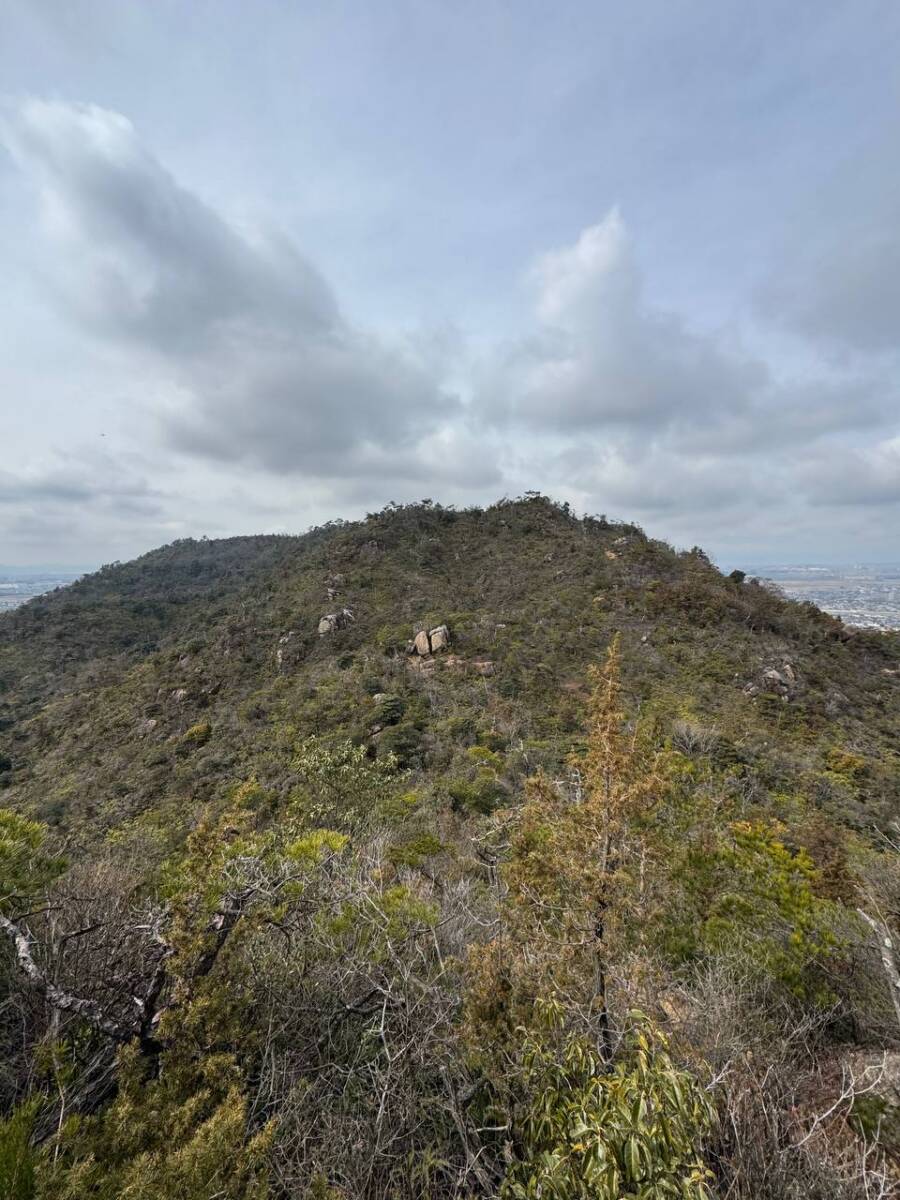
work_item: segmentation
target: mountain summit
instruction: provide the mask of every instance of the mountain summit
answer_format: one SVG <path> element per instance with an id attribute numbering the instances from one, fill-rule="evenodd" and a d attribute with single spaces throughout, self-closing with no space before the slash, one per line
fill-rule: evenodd
<path id="1" fill-rule="evenodd" d="M 870 1064 L 900 1040 L 891 952 L 878 953 L 900 904 L 900 865 L 890 830 L 900 815 L 900 636 L 853 629 L 738 573 L 724 577 L 698 549 L 679 553 L 640 530 L 531 495 L 482 510 L 396 504 L 357 523 L 337 522 L 304 535 L 185 540 L 98 572 L 0 617 L 0 917 L 6 937 L 0 977 L 6 990 L 4 1099 L 12 1114 L 0 1140 L 54 1198 L 133 1194 L 194 1197 L 731 1196 L 862 1196 L 869 1169 L 889 1170 L 899 1116 Z M 816 1138 L 841 1113 L 844 1141 Z"/>

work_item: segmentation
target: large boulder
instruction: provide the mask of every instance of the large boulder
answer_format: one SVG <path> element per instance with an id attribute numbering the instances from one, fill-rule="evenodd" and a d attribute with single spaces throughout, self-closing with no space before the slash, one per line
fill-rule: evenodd
<path id="1" fill-rule="evenodd" d="M 763 670 L 757 680 L 751 680 L 744 688 L 744 693 L 750 696 L 756 696 L 762 693 L 779 696 L 782 700 L 787 701 L 793 697 L 798 684 L 797 671 L 790 662 L 784 662 L 780 669 L 773 667 Z"/>
<path id="2" fill-rule="evenodd" d="M 408 649 L 409 653 L 424 657 L 448 649 L 450 644 L 450 632 L 447 624 L 442 624 L 427 631 L 423 629 L 418 631 Z"/>
<path id="3" fill-rule="evenodd" d="M 449 627 L 445 624 L 443 624 L 429 631 L 428 636 L 432 653 L 436 653 L 441 650 L 448 648 L 450 640 Z"/>
<path id="4" fill-rule="evenodd" d="M 349 625 L 354 619 L 352 611 L 346 607 L 334 613 L 327 614 L 320 618 L 318 625 L 318 632 L 320 636 L 325 636 L 345 627 Z"/>

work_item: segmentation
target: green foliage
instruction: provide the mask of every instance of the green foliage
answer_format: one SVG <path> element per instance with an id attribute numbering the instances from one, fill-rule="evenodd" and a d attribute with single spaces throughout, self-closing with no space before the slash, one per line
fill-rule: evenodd
<path id="1" fill-rule="evenodd" d="M 377 744 L 377 755 L 379 761 L 395 762 L 400 768 L 408 768 L 420 761 L 423 739 L 421 730 L 412 722 L 406 721 L 386 728 L 380 735 Z"/>
<path id="2" fill-rule="evenodd" d="M 198 1060 L 186 1050 L 169 1053 L 157 1078 L 147 1077 L 147 1065 L 133 1048 L 122 1052 L 118 1066 L 119 1091 L 111 1106 L 100 1117 L 70 1120 L 64 1132 L 58 1155 L 44 1155 L 39 1165 L 40 1196 L 46 1200 L 115 1200 L 125 1197 L 143 1200 L 264 1200 L 268 1193 L 265 1155 L 271 1140 L 272 1129 L 248 1130 L 247 1107 L 240 1075 L 233 1060 L 223 1055 L 208 1055 Z"/>
<path id="3" fill-rule="evenodd" d="M 495 811 L 504 801 L 506 794 L 493 771 L 480 771 L 472 777 L 448 780 L 447 791 L 455 811 L 486 815 Z"/>
<path id="4" fill-rule="evenodd" d="M 386 696 L 374 706 L 372 714 L 372 724 L 382 727 L 398 724 L 403 716 L 405 707 L 402 698 L 397 696 Z"/>
<path id="5" fill-rule="evenodd" d="M 818 1025 L 809 1058 L 840 1056 L 831 1004 L 843 1037 L 885 1038 L 884 1004 L 850 999 L 850 963 L 861 992 L 880 963 L 852 910 L 871 891 L 890 922 L 898 910 L 900 873 L 882 836 L 898 816 L 896 693 L 900 638 L 857 633 L 746 579 L 722 577 L 698 550 L 682 556 L 639 531 L 530 495 L 480 511 L 405 504 L 296 537 L 179 542 L 0 617 L 0 779 L 10 808 L 0 811 L 0 905 L 27 926 L 36 961 L 56 982 L 130 1022 L 160 963 L 159 927 L 167 940 L 160 1021 L 113 1065 L 106 1041 L 83 1020 L 38 1000 L 7 949 L 0 961 L 3 1145 L 24 1146 L 17 1099 L 44 1087 L 33 1135 L 37 1193 L 54 1199 L 261 1197 L 271 1167 L 274 1195 L 375 1196 L 401 1200 L 494 1194 L 506 1169 L 506 1196 L 703 1195 L 706 1100 L 649 1021 L 620 1046 L 628 1008 L 649 1006 L 699 1073 L 721 1048 L 696 1032 L 722 1010 L 757 1016 L 729 994 L 692 1010 L 691 987 L 719 972 Z M 448 622 L 453 651 L 424 664 L 405 650 L 414 629 Z M 739 1069 L 768 1071 L 766 1049 L 738 1023 L 721 1034 Z M 868 1138 L 893 1118 L 875 1102 L 857 1105 L 850 1124 Z M 791 663 L 790 699 L 758 692 L 763 671 Z M 318 615 L 347 604 L 356 619 L 334 636 L 317 636 Z M 775 1106 L 766 1128 L 793 1130 L 803 1108 Z M 590 677 L 612 641 L 622 667 Z M 562 1025 L 543 1022 L 549 1001 L 562 1007 Z M 790 1053 L 780 1032 L 773 1063 Z"/>
<path id="6" fill-rule="evenodd" d="M 364 748 L 344 742 L 331 746 L 319 739 L 310 738 L 302 742 L 291 765 L 298 781 L 290 796 L 290 813 L 309 825 L 317 825 L 340 829 L 353 829 L 370 820 L 389 800 L 397 787 L 399 760 L 387 750 L 375 763 L 369 759 Z"/>
<path id="7" fill-rule="evenodd" d="M 850 1125 L 868 1145 L 884 1147 L 893 1160 L 900 1152 L 900 1108 L 896 1103 L 891 1103 L 883 1096 L 876 1093 L 855 1095 L 852 1101 L 849 1116 Z"/>
<path id="8" fill-rule="evenodd" d="M 48 820 L 82 847 L 147 809 L 166 809 L 163 822 L 182 838 L 189 824 L 182 815 L 234 778 L 252 776 L 280 796 L 292 788 L 289 725 L 300 738 L 355 739 L 378 758 L 392 753 L 430 785 L 467 774 L 453 755 L 474 740 L 505 753 L 514 787 L 541 765 L 554 775 L 561 769 L 580 731 L 585 668 L 599 657 L 615 628 L 622 631 L 628 689 L 640 704 L 667 691 L 703 725 L 738 734 L 748 758 L 807 774 L 817 751 L 844 744 L 868 761 L 865 795 L 827 772 L 839 818 L 861 826 L 892 817 L 897 791 L 886 695 L 898 653 L 898 638 L 838 640 L 834 621 L 751 583 L 735 585 L 696 554 L 682 556 L 628 526 L 584 518 L 542 497 L 528 497 L 462 513 L 433 504 L 394 506 L 357 524 L 336 523 L 298 538 L 249 538 L 175 543 L 129 564 L 119 564 L 0 618 L 0 752 L 14 761 L 10 803 L 19 810 Z M 414 627 L 432 618 L 454 626 L 454 651 L 421 676 L 412 670 L 404 647 Z M 745 699 L 741 690 L 762 668 L 791 660 L 801 683 L 789 704 Z M 317 616 L 340 602 L 354 608 L 355 621 L 337 640 L 316 636 Z M 404 705 L 397 723 L 381 722 L 369 697 L 377 691 Z M 204 746 L 182 739 L 186 728 L 211 726 Z M 495 664 L 491 677 L 475 676 L 471 664 L 486 657 Z M 322 583 L 338 578 L 339 601 L 327 601 Z M 283 665 L 275 657 L 283 634 L 292 635 Z M 812 731 L 812 742 L 800 747 L 794 737 L 799 727 Z"/>
<path id="9" fill-rule="evenodd" d="M 508 766 L 502 754 L 482 745 L 468 747 L 465 754 L 465 774 L 447 781 L 446 788 L 454 810 L 460 812 L 486 815 L 495 811 L 508 798 L 509 790 L 504 778 Z"/>
<path id="10" fill-rule="evenodd" d="M 182 743 L 200 746 L 204 745 L 209 740 L 211 733 L 211 726 L 209 722 L 200 722 L 191 726 L 184 734 L 182 738 Z"/>
<path id="11" fill-rule="evenodd" d="M 63 869 L 62 859 L 44 854 L 43 847 L 47 831 L 45 825 L 27 819 L 9 809 L 0 808 L 0 911 L 17 901 L 21 901 L 33 894 L 48 883 L 52 877 Z"/>
<path id="12" fill-rule="evenodd" d="M 416 837 L 392 846 L 389 851 L 389 857 L 394 864 L 400 866 L 419 867 L 428 859 L 436 856 L 444 851 L 445 847 L 437 837 L 429 833 L 424 833 Z"/>
<path id="13" fill-rule="evenodd" d="M 37 1200 L 35 1168 L 35 1158 L 30 1142 L 32 1127 L 38 1106 L 35 1100 L 18 1105 L 6 1118 L 0 1117 L 0 1195 L 6 1200 Z"/>
<path id="14" fill-rule="evenodd" d="M 854 783 L 866 774 L 868 765 L 866 759 L 860 755 L 838 747 L 831 747 L 826 754 L 827 769 L 836 775 Z"/>
<path id="15" fill-rule="evenodd" d="M 611 1071 L 593 1048 L 581 1038 L 568 1036 L 557 1046 L 558 1039 L 531 1034 L 523 1047 L 522 1087 L 528 1102 L 516 1126 L 517 1154 L 500 1191 L 504 1200 L 626 1200 L 661 1200 L 669 1195 L 684 1200 L 708 1200 L 710 1175 L 699 1148 L 713 1121 L 713 1106 L 695 1078 L 675 1066 L 669 1056 L 666 1038 L 640 1014 L 635 1014 L 636 1027 Z M 544 1015 L 558 1030 L 562 1014 L 557 1005 L 543 1005 Z"/>
<path id="16" fill-rule="evenodd" d="M 764 823 L 738 822 L 731 827 L 731 838 L 717 851 L 717 869 L 722 872 L 721 889 L 711 905 L 702 936 L 707 945 L 733 953 L 737 947 L 747 954 L 758 970 L 779 980 L 799 995 L 822 986 L 810 970 L 835 948 L 835 925 L 833 905 L 816 894 L 815 886 L 819 874 L 805 849 L 791 850 L 783 844 L 778 826 Z"/>

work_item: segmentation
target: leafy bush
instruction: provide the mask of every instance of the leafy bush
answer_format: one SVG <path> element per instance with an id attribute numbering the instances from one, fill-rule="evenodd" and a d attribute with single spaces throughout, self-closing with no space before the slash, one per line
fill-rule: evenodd
<path id="1" fill-rule="evenodd" d="M 701 1086 L 689 1073 L 673 1066 L 665 1037 L 638 1013 L 635 1028 L 611 1071 L 586 1040 L 569 1035 L 560 1049 L 533 1034 L 524 1045 L 521 1084 L 526 1103 L 515 1130 L 518 1151 L 500 1191 L 505 1200 L 535 1200 L 542 1196 L 558 1200 L 625 1200 L 651 1200 L 668 1196 L 689 1200 L 707 1200 L 712 1175 L 701 1157 L 701 1142 L 713 1122 L 713 1106 Z M 563 1017 L 558 1005 L 543 1005 L 544 1018 L 560 1029 Z"/>

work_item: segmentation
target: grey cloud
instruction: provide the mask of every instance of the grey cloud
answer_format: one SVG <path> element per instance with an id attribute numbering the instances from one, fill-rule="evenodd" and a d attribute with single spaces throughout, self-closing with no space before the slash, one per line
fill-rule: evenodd
<path id="1" fill-rule="evenodd" d="M 900 437 L 868 447 L 834 447 L 829 452 L 813 456 L 801 466 L 800 475 L 811 502 L 819 506 L 892 506 L 900 504 Z"/>
<path id="2" fill-rule="evenodd" d="M 150 485 L 142 478 L 121 467 L 109 456 L 81 454 L 70 463 L 16 474 L 8 471 L 0 471 L 0 505 L 17 505 L 46 502 L 64 504 L 106 504 L 148 512 L 158 511 L 164 494 Z"/>
<path id="3" fill-rule="evenodd" d="M 4 541 L 12 547 L 48 549 L 60 562 L 71 556 L 73 546 L 92 548 L 81 557 L 104 561 L 116 556 L 109 548 L 129 543 L 136 525 L 155 533 L 161 541 L 175 536 L 168 512 L 172 497 L 149 481 L 145 473 L 147 465 L 133 454 L 121 455 L 83 448 L 62 458 L 19 471 L 0 471 L 0 511 Z"/>
<path id="4" fill-rule="evenodd" d="M 766 363 L 717 334 L 691 331 L 675 314 L 656 307 L 647 299 L 627 231 L 615 209 L 602 222 L 585 230 L 574 244 L 541 257 L 531 275 L 537 291 L 538 332 L 498 354 L 481 383 L 485 404 L 500 422 L 579 434 L 598 433 L 618 441 L 638 437 L 659 444 L 666 439 L 672 452 L 725 455 L 790 451 L 836 433 L 886 428 L 896 413 L 896 387 L 883 373 L 843 371 L 778 378 Z"/>
<path id="5" fill-rule="evenodd" d="M 796 255 L 794 261 L 782 264 L 780 276 L 772 280 L 762 290 L 760 300 L 770 318 L 776 318 L 797 332 L 830 345 L 863 352 L 897 352 L 900 348 L 900 215 L 898 211 L 889 228 L 871 230 L 859 227 L 852 236 L 837 237 L 832 244 L 819 245 Z"/>
<path id="6" fill-rule="evenodd" d="M 795 511 L 818 494 L 818 477 L 811 463 L 832 453 L 831 443 L 892 431 L 896 418 L 896 385 L 880 371 L 810 369 L 779 377 L 764 363 L 715 334 L 698 334 L 647 299 L 623 220 L 615 209 L 601 223 L 584 231 L 573 245 L 543 256 L 530 275 L 536 287 L 537 333 L 499 354 L 481 382 L 485 405 L 511 438 L 541 440 L 519 474 L 551 481 L 551 486 L 572 492 L 581 505 L 683 526 L 687 518 L 705 525 L 728 514 L 741 525 L 777 504 Z M 890 498 L 890 470 L 882 464 L 868 484 L 873 497 Z M 857 503 L 850 481 L 834 488 L 835 503 Z"/>
<path id="7" fill-rule="evenodd" d="M 69 251 L 70 275 L 61 272 L 73 310 L 95 328 L 145 351 L 177 394 L 178 404 L 160 408 L 162 439 L 172 447 L 219 462 L 245 463 L 277 472 L 343 479 L 373 452 L 402 451 L 414 461 L 419 441 L 460 414 L 460 401 L 443 391 L 407 346 L 391 346 L 352 327 L 340 314 L 332 293 L 317 271 L 283 237 L 252 241 L 185 189 L 143 148 L 125 117 L 95 107 L 29 100 L 7 124 L 7 139 L 18 161 L 40 181 L 48 226 Z"/>
<path id="8" fill-rule="evenodd" d="M 663 515 L 695 516 L 708 510 L 733 511 L 752 505 L 759 509 L 776 504 L 784 499 L 785 485 L 779 470 L 757 464 L 736 474 L 734 462 L 713 456 L 674 455 L 667 445 L 642 445 L 632 442 L 590 447 L 589 443 L 570 445 L 554 460 L 553 468 L 558 477 L 584 497 L 619 515 L 631 514 L 656 521 Z"/>
<path id="9" fill-rule="evenodd" d="M 874 122 L 858 151 L 836 164 L 824 182 L 795 209 L 783 215 L 784 226 L 778 253 L 758 291 L 756 307 L 765 321 L 776 322 L 832 354 L 849 352 L 867 356 L 896 354 L 900 349 L 900 164 L 896 151 L 898 132 L 895 105 L 883 125 Z"/>
<path id="10" fill-rule="evenodd" d="M 891 423 L 897 404 L 896 384 L 880 376 L 873 377 L 854 377 L 773 384 L 756 395 L 747 407 L 736 410 L 720 410 L 710 421 L 672 439 L 674 448 L 684 452 L 732 455 L 797 453 L 805 447 L 834 435 L 880 430 Z"/>
<path id="11" fill-rule="evenodd" d="M 285 239 L 249 236 L 181 185 L 144 149 L 126 119 L 96 107 L 29 101 L 6 121 L 6 141 L 41 190 L 45 224 L 54 240 L 53 276 L 73 315 L 136 363 L 159 439 L 147 452 L 171 469 L 181 462 L 183 496 L 208 495 L 198 514 L 147 482 L 154 473 L 88 455 L 25 474 L 0 476 L 0 497 L 14 538 L 35 536 L 44 520 L 61 530 L 90 526 L 113 544 L 124 528 L 139 524 L 160 541 L 218 519 L 214 495 L 235 480 L 280 493 L 283 513 L 293 513 L 299 485 L 326 517 L 346 506 L 435 494 L 465 501 L 541 485 L 589 509 L 652 520 L 655 527 L 696 530 L 752 523 L 778 506 L 796 513 L 811 505 L 893 505 L 900 489 L 895 433 L 895 391 L 880 373 L 844 370 L 787 378 L 722 334 L 696 331 L 648 296 L 623 220 L 615 210 L 569 245 L 540 257 L 529 276 L 536 300 L 533 334 L 487 352 L 480 369 L 452 326 L 390 343 L 352 325 L 319 272 Z M 439 381 L 459 378 L 466 403 Z M 858 448 L 839 452 L 831 443 L 853 438 Z M 236 500 L 228 511 L 238 521 L 244 513 Z"/>
<path id="12" fill-rule="evenodd" d="M 94 105 L 77 105 L 29 99 L 7 117 L 2 131 L 16 162 L 34 174 L 41 188 L 47 225 L 73 252 L 74 271 L 58 275 L 70 305 L 87 321 L 165 353 L 197 354 L 220 337 L 262 320 L 307 331 L 332 328 L 337 319 L 337 305 L 322 277 L 283 239 L 273 237 L 253 244 L 233 230 L 218 214 L 186 190 L 143 148 L 127 118 Z"/>

